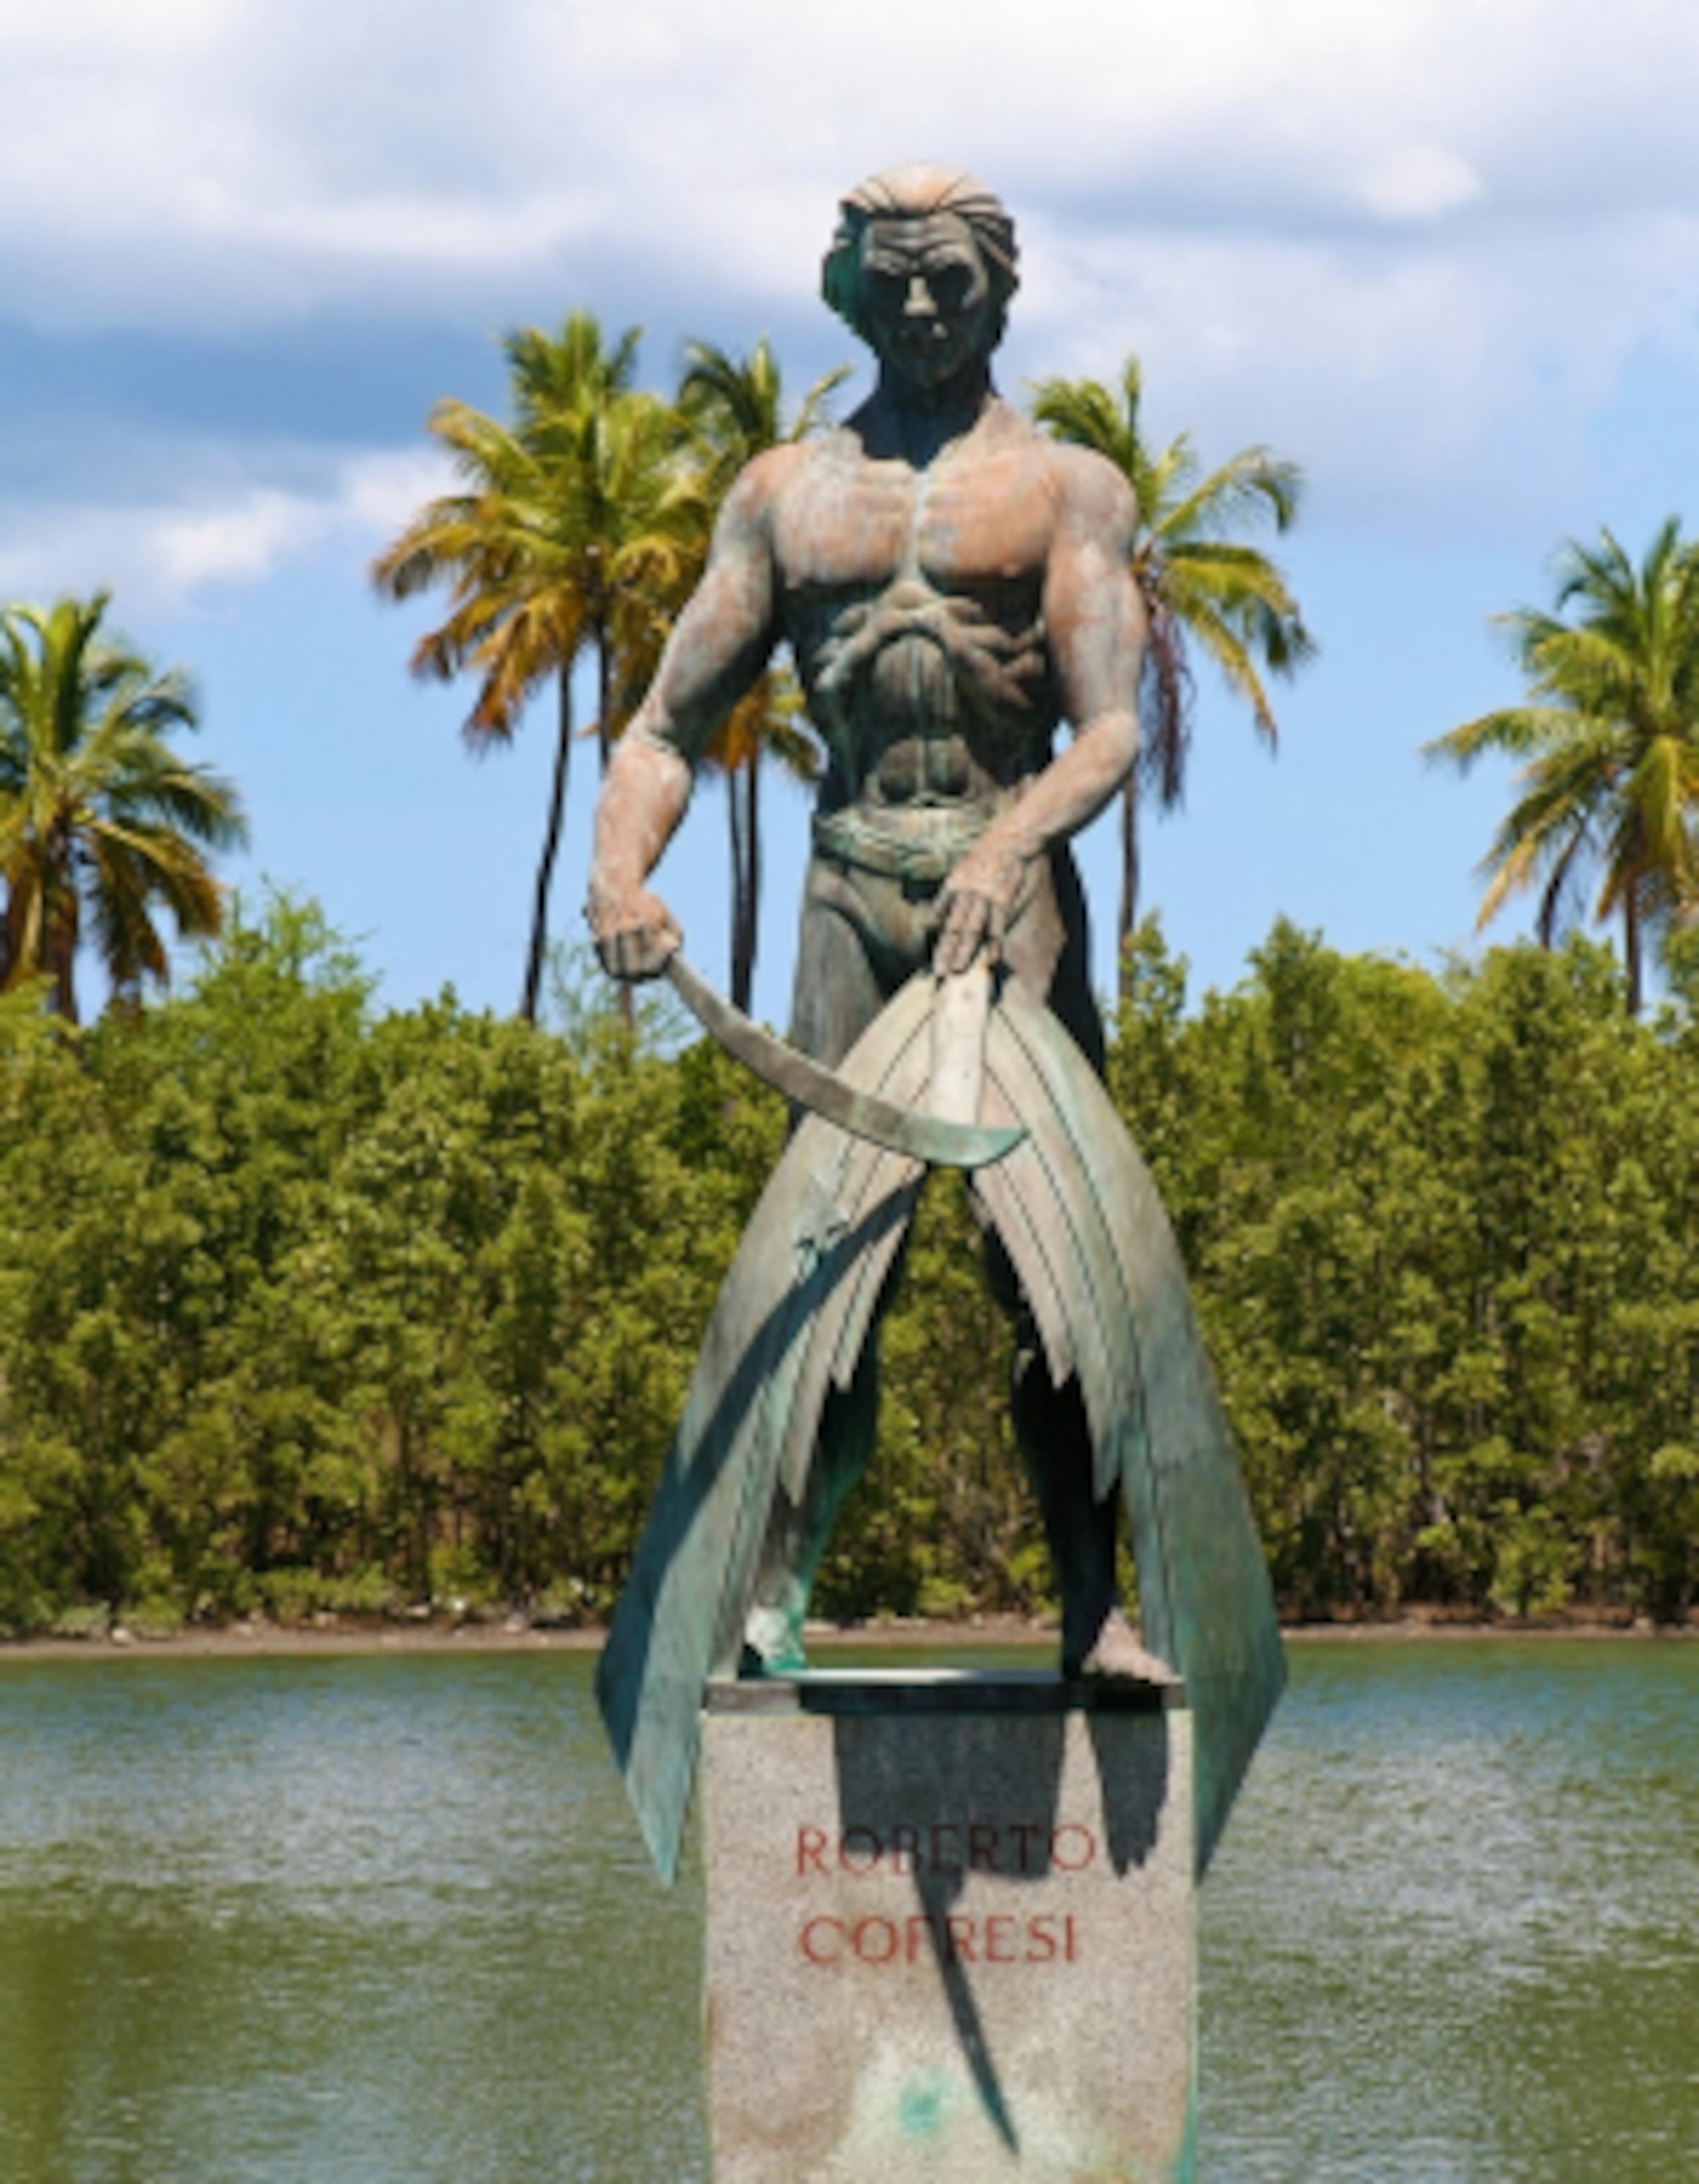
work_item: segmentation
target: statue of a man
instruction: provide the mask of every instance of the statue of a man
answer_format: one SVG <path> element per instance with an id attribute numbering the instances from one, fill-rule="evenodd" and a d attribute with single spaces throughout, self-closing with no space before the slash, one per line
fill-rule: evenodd
<path id="1" fill-rule="evenodd" d="M 1136 510 L 1126 481 L 1100 455 L 1044 439 L 994 391 L 989 366 L 1017 281 L 1013 223 L 989 191 L 960 170 L 914 164 L 877 176 L 849 196 L 824 272 L 825 296 L 878 356 L 878 387 L 844 426 L 817 440 L 777 447 L 749 464 L 727 498 L 705 579 L 680 619 L 652 689 L 614 756 L 598 811 L 589 917 L 604 968 L 622 978 L 655 975 L 681 937 L 672 916 L 644 883 L 682 816 L 702 745 L 782 639 L 789 643 L 827 757 L 802 916 L 790 1039 L 815 1059 L 838 1062 L 899 986 L 928 961 L 941 974 L 965 970 L 983 950 L 1051 1009 L 1100 1068 L 1104 1037 L 1089 982 L 1086 915 L 1067 840 L 1120 788 L 1134 760 L 1143 612 L 1128 568 Z M 1015 1415 L 1058 1566 L 1067 1669 L 1148 1670 L 1115 1600 L 1116 1499 L 1092 1500 L 1089 1451 L 1076 1390 L 1051 1388 L 1022 1315 Z M 797 1580 L 751 1623 L 759 1651 L 788 1650 L 832 1510 L 866 1460 L 874 1425 L 876 1358 L 871 1345 L 856 1384 L 827 1412 L 814 1506 L 790 1557 Z M 1075 736 L 1060 754 L 1052 741 L 1063 719 Z"/>
<path id="2" fill-rule="evenodd" d="M 790 1040 L 846 1076 L 920 1028 L 961 1021 L 960 996 L 979 993 L 970 1103 L 994 1097 L 1031 1142 L 974 1185 L 995 1290 L 1016 1321 L 1014 1418 L 1060 1579 L 1065 1673 L 1143 1678 L 1184 1673 L 1199 1724 L 1200 1861 L 1206 1860 L 1280 1681 L 1278 1634 L 1243 1485 L 1161 1204 L 1101 1086 L 1104 1034 L 1089 986 L 1086 912 L 1068 842 L 1121 788 L 1134 760 L 1144 616 L 1129 568 L 1137 511 L 1126 480 L 1100 455 L 1044 438 L 995 393 L 989 367 L 1017 281 L 1013 223 L 994 196 L 966 173 L 918 163 L 879 174 L 849 195 L 824 269 L 824 296 L 876 352 L 877 388 L 844 426 L 751 461 L 726 497 L 703 581 L 675 627 L 652 688 L 612 759 L 597 813 L 588 914 L 603 967 L 625 980 L 660 973 L 682 936 L 648 879 L 683 814 L 706 738 L 786 641 L 827 755 L 803 904 Z M 803 1125 L 755 1213 L 710 1323 L 666 1473 L 601 1666 L 604 1715 L 659 1865 L 671 1871 L 691 1780 L 703 1675 L 797 1664 L 809 1592 L 833 1513 L 870 1455 L 877 1422 L 877 1323 L 910 1206 L 871 1186 L 846 1213 L 843 1136 Z M 1122 1501 L 1132 1520 L 1148 1652 L 1118 1606 L 1114 1564 Z M 930 1095 L 952 1078 L 934 1035 Z"/>

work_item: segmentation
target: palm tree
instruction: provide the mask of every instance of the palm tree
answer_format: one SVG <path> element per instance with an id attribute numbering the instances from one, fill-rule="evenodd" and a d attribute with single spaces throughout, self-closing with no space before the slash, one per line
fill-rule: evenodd
<path id="1" fill-rule="evenodd" d="M 670 615 L 688 583 L 699 529 L 699 492 L 682 457 L 684 430 L 670 405 L 632 387 L 640 330 L 630 328 L 608 349 L 593 315 L 575 310 L 556 336 L 524 328 L 504 340 L 515 415 L 508 426 L 456 400 L 434 409 L 427 427 L 449 454 L 465 489 L 429 502 L 372 566 L 379 591 L 398 601 L 443 580 L 450 587 L 448 616 L 417 642 L 409 664 L 415 675 L 446 680 L 469 668 L 481 679 L 463 733 L 476 754 L 510 743 L 525 702 L 551 677 L 556 687 L 556 745 L 520 1012 L 535 1021 L 547 944 L 549 895 L 561 833 L 573 732 L 571 671 L 582 652 L 594 655 L 599 679 L 596 733 L 604 761 L 655 661 Z"/>
<path id="2" fill-rule="evenodd" d="M 1297 515 L 1303 485 L 1299 466 L 1254 445 L 1203 476 L 1189 435 L 1182 434 L 1157 453 L 1141 434 L 1142 370 L 1135 354 L 1123 362 L 1119 394 L 1095 380 L 1044 379 L 1033 387 L 1033 415 L 1057 438 L 1096 450 L 1126 476 L 1136 496 L 1139 519 L 1130 565 L 1145 606 L 1149 633 L 1139 701 L 1142 738 L 1139 764 L 1126 783 L 1122 805 L 1122 889 L 1117 929 L 1121 991 L 1128 990 L 1128 944 L 1136 920 L 1139 878 L 1138 803 L 1142 788 L 1154 789 L 1160 811 L 1171 810 L 1183 800 L 1194 688 L 1189 656 L 1194 644 L 1212 659 L 1231 690 L 1250 705 L 1256 731 L 1273 747 L 1278 727 L 1258 667 L 1290 676 L 1316 650 L 1283 571 L 1258 549 L 1232 538 L 1236 527 L 1267 520 L 1283 533 Z"/>
<path id="3" fill-rule="evenodd" d="M 0 938 L 0 989 L 44 976 L 52 1005 L 68 1022 L 77 1021 L 74 961 L 88 923 L 117 996 L 134 1000 L 145 978 L 167 983 L 170 967 L 153 911 L 163 904 L 182 938 L 214 937 L 222 923 L 223 896 L 202 851 L 240 846 L 247 834 L 235 787 L 209 769 L 184 760 L 170 745 L 171 733 L 198 727 L 192 692 L 180 673 L 164 673 L 100 627 L 109 600 L 103 591 L 86 601 L 65 598 L 49 608 L 14 604 L 0 611 L 0 876 L 7 890 Z"/>
<path id="4" fill-rule="evenodd" d="M 1699 544 L 1683 541 L 1676 517 L 1666 520 L 1638 567 L 1607 528 L 1592 548 L 1568 539 L 1558 553 L 1554 612 L 1520 608 L 1500 618 L 1529 686 L 1526 702 L 1466 722 L 1425 746 L 1426 755 L 1467 768 L 1489 749 L 1522 760 L 1518 799 L 1499 827 L 1481 868 L 1488 878 L 1478 922 L 1484 926 L 1512 893 L 1541 882 L 1537 933 L 1547 947 L 1577 912 L 1585 881 L 1596 867 L 1601 877 L 1594 916 L 1623 916 L 1628 1011 L 1637 1016 L 1642 1003 L 1645 942 L 1699 913 Z"/>
<path id="5" fill-rule="evenodd" d="M 733 873 L 731 991 L 734 1002 L 746 1011 L 750 1005 L 757 943 L 760 869 L 759 782 L 762 757 L 772 755 L 800 780 L 813 781 L 819 769 L 819 751 L 801 724 L 801 695 L 788 670 L 767 670 L 710 741 L 705 755 L 726 773 Z M 688 343 L 677 407 L 691 425 L 702 470 L 705 504 L 715 510 L 744 465 L 770 448 L 805 437 L 827 422 L 829 396 L 849 372 L 840 366 L 812 383 L 794 418 L 786 421 L 781 368 L 765 335 L 746 358 L 738 359 L 710 343 Z"/>

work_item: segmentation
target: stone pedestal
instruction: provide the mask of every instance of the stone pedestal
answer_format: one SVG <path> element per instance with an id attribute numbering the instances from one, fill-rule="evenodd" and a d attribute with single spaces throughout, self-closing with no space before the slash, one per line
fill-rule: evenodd
<path id="1" fill-rule="evenodd" d="M 1067 1683 L 1037 1673 L 850 1672 L 710 1685 L 705 1702 L 704 1766 L 708 2093 L 716 2184 L 990 2184 L 997 2179 L 1179 2184 L 1191 2176 L 1195 1970 L 1190 1719 L 1179 1692 Z"/>

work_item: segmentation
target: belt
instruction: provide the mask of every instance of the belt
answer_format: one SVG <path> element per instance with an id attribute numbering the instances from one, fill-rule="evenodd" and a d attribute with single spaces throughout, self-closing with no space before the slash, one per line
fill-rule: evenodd
<path id="1" fill-rule="evenodd" d="M 842 866 L 913 883 L 934 884 L 941 882 L 990 824 L 994 812 L 942 811 L 928 814 L 909 812 L 900 826 L 883 822 L 855 808 L 813 816 L 812 831 L 815 852 Z"/>

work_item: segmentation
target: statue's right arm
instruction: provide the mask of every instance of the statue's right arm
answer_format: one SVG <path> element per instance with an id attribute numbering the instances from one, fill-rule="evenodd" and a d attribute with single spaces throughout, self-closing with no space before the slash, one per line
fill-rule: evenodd
<path id="1" fill-rule="evenodd" d="M 587 914 L 602 967 L 611 976 L 634 980 L 656 976 L 681 943 L 681 932 L 666 905 L 644 884 L 683 816 L 703 744 L 766 666 L 777 638 L 777 592 L 769 519 L 778 458 L 793 454 L 788 447 L 756 459 L 738 477 L 721 505 L 704 577 L 672 629 L 654 682 L 610 760 L 596 811 Z"/>

